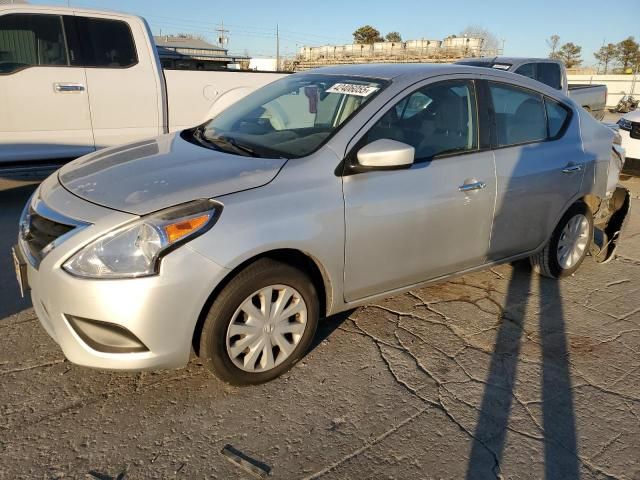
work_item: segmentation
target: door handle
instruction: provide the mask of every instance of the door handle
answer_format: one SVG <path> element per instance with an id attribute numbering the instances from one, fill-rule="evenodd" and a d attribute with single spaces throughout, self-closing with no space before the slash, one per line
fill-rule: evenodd
<path id="1" fill-rule="evenodd" d="M 481 181 L 477 181 L 472 183 L 464 184 L 458 187 L 459 191 L 462 192 L 466 192 L 484 189 L 486 187 L 486 183 L 485 183 Z"/>
<path id="2" fill-rule="evenodd" d="M 562 169 L 562 172 L 566 174 L 571 174 L 575 172 L 581 171 L 583 167 L 581 166 L 583 165 L 570 165 L 572 166 L 568 166 Z"/>
<path id="3" fill-rule="evenodd" d="M 85 85 L 78 83 L 54 83 L 54 88 L 55 92 L 60 93 L 77 92 L 81 92 L 85 90 Z"/>

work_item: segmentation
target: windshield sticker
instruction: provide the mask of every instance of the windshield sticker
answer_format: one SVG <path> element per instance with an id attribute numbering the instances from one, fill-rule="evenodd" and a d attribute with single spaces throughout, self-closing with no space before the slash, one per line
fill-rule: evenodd
<path id="1" fill-rule="evenodd" d="M 334 93 L 366 97 L 377 91 L 380 88 L 372 86 L 357 84 L 341 83 L 337 83 L 325 91 L 328 93 Z"/>
<path id="2" fill-rule="evenodd" d="M 507 64 L 494 64 L 492 68 L 502 70 L 507 70 L 509 69 L 511 65 Z"/>

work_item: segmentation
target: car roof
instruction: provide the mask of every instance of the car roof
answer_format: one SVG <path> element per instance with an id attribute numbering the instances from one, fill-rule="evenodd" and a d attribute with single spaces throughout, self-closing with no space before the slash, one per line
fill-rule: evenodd
<path id="1" fill-rule="evenodd" d="M 415 64 L 381 63 L 383 64 L 359 64 L 332 66 L 317 68 L 302 73 L 341 75 L 356 76 L 389 80 L 396 79 L 400 77 L 425 77 L 448 74 L 463 73 L 477 73 L 477 70 L 472 67 L 462 65 L 425 63 Z"/>
<path id="2" fill-rule="evenodd" d="M 17 3 L 12 3 L 4 4 L 0 3 L 0 12 L 5 13 L 19 12 L 34 13 L 56 13 L 60 15 L 72 15 L 75 13 L 90 15 L 106 15 L 126 18 L 131 19 L 144 19 L 140 16 L 126 13 L 120 11 L 105 9 L 96 9 L 81 7 L 72 7 L 41 4 Z"/>

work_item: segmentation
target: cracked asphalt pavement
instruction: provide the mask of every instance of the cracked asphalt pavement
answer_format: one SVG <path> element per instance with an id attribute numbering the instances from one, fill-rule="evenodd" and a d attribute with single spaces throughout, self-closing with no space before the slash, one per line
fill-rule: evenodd
<path id="1" fill-rule="evenodd" d="M 143 373 L 117 373 L 91 370 L 70 364 L 40 326 L 28 301 L 19 300 L 9 255 L 19 213 L 34 183 L 0 180 L 0 478 L 255 478 L 219 452 L 227 444 L 271 468 L 271 476 L 278 479 L 413 478 L 542 478 L 553 479 L 590 478 L 640 479 L 640 180 L 629 179 L 633 191 L 632 218 L 625 231 L 617 260 L 599 266 L 589 257 L 575 276 L 558 282 L 533 275 L 527 264 L 505 265 L 395 297 L 322 321 L 315 347 L 291 372 L 266 385 L 239 389 L 219 383 L 193 357 L 186 369 Z"/>

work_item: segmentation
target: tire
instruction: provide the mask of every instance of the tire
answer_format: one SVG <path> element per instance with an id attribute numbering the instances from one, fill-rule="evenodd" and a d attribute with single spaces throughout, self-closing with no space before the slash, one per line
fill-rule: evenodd
<path id="1" fill-rule="evenodd" d="M 319 316 L 319 303 L 316 290 L 310 278 L 302 271 L 290 265 L 268 258 L 262 258 L 251 264 L 237 274 L 222 290 L 214 301 L 206 317 L 201 335 L 199 355 L 206 367 L 224 382 L 235 385 L 249 385 L 267 382 L 286 372 L 302 358 L 309 348 L 316 332 Z M 272 303 L 268 303 L 266 291 L 271 294 Z M 298 311 L 285 319 L 290 311 Z M 265 309 L 273 314 L 264 315 Z M 284 300 L 291 293 L 290 300 Z M 278 315 L 281 308 L 283 315 Z M 281 316 L 284 320 L 278 321 Z"/>
<path id="2" fill-rule="evenodd" d="M 530 257 L 530 261 L 533 269 L 542 275 L 551 278 L 560 278 L 572 275 L 580 266 L 587 254 L 593 237 L 593 216 L 586 204 L 580 202 L 571 206 L 563 216 L 556 227 L 551 237 L 542 250 Z M 573 250 L 566 246 L 565 240 L 571 244 L 571 240 L 567 235 L 566 229 L 570 229 L 569 225 L 575 226 L 576 218 L 580 218 L 580 223 L 577 232 Z M 565 261 L 560 261 L 567 250 L 571 251 L 569 260 L 564 256 Z M 582 223 L 583 218 L 586 222 Z"/>

